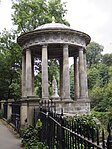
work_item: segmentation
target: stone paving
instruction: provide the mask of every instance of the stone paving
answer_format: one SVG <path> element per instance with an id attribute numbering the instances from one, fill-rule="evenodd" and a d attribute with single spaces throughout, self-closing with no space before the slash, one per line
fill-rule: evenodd
<path id="1" fill-rule="evenodd" d="M 9 129 L 7 125 L 4 125 L 6 124 L 2 121 L 4 120 L 0 120 L 0 149 L 22 149 L 21 145 L 21 141 L 20 138 L 13 134 L 10 129 Z"/>

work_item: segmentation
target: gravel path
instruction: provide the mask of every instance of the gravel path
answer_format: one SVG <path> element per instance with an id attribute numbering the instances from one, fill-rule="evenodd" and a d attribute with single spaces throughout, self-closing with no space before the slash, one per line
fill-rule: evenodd
<path id="1" fill-rule="evenodd" d="M 5 126 L 3 122 L 2 121 L 1 119 L 0 121 L 0 149 L 23 149 L 21 147 L 20 138 L 18 138 L 12 133 L 11 132 L 8 128 L 9 127 Z"/>

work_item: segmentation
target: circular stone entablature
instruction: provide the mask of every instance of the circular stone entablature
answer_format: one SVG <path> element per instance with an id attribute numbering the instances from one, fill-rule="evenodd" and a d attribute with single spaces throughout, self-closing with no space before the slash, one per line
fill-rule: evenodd
<path id="1" fill-rule="evenodd" d="M 34 56 L 41 58 L 42 50 L 42 45 L 47 45 L 48 47 L 48 57 L 51 58 L 58 58 L 62 57 L 63 53 L 63 46 L 64 44 L 68 44 L 69 48 L 69 57 L 79 56 L 78 55 L 79 51 L 78 53 L 80 47 L 86 48 L 86 45 L 88 45 L 91 39 L 89 35 L 85 33 L 78 31 L 75 30 L 71 28 L 70 27 L 60 23 L 58 23 L 52 22 L 54 23 L 49 23 L 42 25 L 38 27 L 34 30 L 23 34 L 18 37 L 17 41 L 18 43 L 22 48 L 24 50 L 28 48 L 30 48 L 31 49 Z"/>

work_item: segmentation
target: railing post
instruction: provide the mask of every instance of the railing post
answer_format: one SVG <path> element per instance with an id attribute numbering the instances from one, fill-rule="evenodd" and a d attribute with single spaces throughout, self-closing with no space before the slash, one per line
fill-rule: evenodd
<path id="1" fill-rule="evenodd" d="M 105 140 L 104 133 L 104 129 L 102 129 L 102 147 L 105 148 Z"/>
<path id="2" fill-rule="evenodd" d="M 51 125 L 51 121 L 49 117 L 50 115 L 49 106 L 48 108 L 48 112 L 46 113 L 47 123 L 47 143 L 49 147 L 49 149 L 51 149 L 51 136 L 52 138 L 51 133 L 52 129 Z"/>
<path id="3" fill-rule="evenodd" d="M 34 119 L 33 124 L 34 128 L 36 124 L 35 116 L 36 118 L 35 114 L 36 116 L 35 111 L 35 106 L 34 109 L 34 113 L 33 117 Z"/>
<path id="4" fill-rule="evenodd" d="M 112 138 L 110 125 L 108 122 L 108 132 L 109 134 L 107 140 L 107 149 L 112 149 Z"/>
<path id="5" fill-rule="evenodd" d="M 61 139 L 60 142 L 60 149 L 65 149 L 65 140 L 64 136 L 65 138 L 64 127 L 63 129 L 64 125 L 63 112 L 63 108 L 61 111 L 60 122 L 61 120 L 61 126 L 60 139 Z"/>

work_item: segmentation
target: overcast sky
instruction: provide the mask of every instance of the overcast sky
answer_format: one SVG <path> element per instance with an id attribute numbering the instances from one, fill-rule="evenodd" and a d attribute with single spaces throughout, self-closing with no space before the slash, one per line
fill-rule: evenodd
<path id="1" fill-rule="evenodd" d="M 98 42 L 100 44 L 104 46 L 104 53 L 111 53 L 112 47 L 112 0 L 61 0 L 67 2 L 67 8 L 68 12 L 66 18 L 70 24 L 72 28 L 76 29 L 77 30 L 82 31 L 90 35 L 92 39 L 92 41 Z M 11 21 L 11 0 L 1 0 L 0 9 L 0 31 L 4 30 L 3 29 L 3 28 L 7 28 L 8 29 L 13 28 Z"/>

